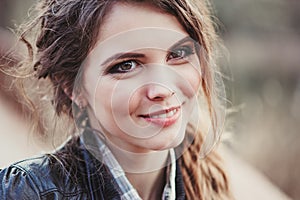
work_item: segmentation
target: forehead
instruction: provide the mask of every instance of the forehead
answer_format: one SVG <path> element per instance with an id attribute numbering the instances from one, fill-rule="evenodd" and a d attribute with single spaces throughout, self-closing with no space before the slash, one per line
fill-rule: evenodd
<path id="1" fill-rule="evenodd" d="M 186 35 L 187 33 L 178 21 L 175 16 L 171 15 L 160 10 L 150 5 L 143 3 L 120 3 L 120 2 L 113 5 L 111 9 L 107 14 L 100 28 L 98 38 L 97 37 L 98 42 L 104 41 L 111 37 L 122 33 L 128 31 L 136 29 L 148 28 L 151 27 L 167 29 L 181 33 Z"/>
<path id="2" fill-rule="evenodd" d="M 151 48 L 154 49 L 167 50 L 178 41 L 188 36 L 188 35 L 175 16 L 162 12 L 152 6 L 142 3 L 135 4 L 115 3 L 112 8 L 101 25 L 96 44 L 92 51 L 90 52 L 89 57 L 93 57 L 96 56 L 98 61 L 102 60 L 113 54 Z"/>

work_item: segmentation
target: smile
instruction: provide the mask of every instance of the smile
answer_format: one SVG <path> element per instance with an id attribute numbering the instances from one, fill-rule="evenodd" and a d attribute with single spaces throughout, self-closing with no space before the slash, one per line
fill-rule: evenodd
<path id="1" fill-rule="evenodd" d="M 176 122 L 180 115 L 180 111 L 181 107 L 179 106 L 180 107 L 175 107 L 159 111 L 155 112 L 145 115 L 139 115 L 139 117 L 141 117 L 145 119 L 147 121 L 160 126 L 167 127 L 172 125 Z"/>

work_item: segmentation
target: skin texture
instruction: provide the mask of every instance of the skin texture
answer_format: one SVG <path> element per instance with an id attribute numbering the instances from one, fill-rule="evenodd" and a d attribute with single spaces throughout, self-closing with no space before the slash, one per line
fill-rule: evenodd
<path id="1" fill-rule="evenodd" d="M 193 109 L 196 105 L 196 98 L 201 79 L 198 58 L 194 52 L 195 44 L 189 37 L 175 17 L 161 12 L 150 6 L 144 5 L 116 3 L 112 8 L 101 27 L 97 43 L 84 62 L 83 71 L 83 90 L 79 96 L 79 100 L 87 106 L 92 127 L 103 133 L 110 148 L 126 173 L 128 179 L 143 199 L 160 199 L 165 182 L 165 168 L 168 156 L 168 149 L 175 147 L 181 143 L 185 135 L 185 130 Z M 168 117 L 157 116 L 168 112 Z M 147 179 L 147 186 L 143 183 Z"/>
<path id="2" fill-rule="evenodd" d="M 187 199 L 222 199 L 229 194 L 227 178 L 218 154 L 213 152 L 205 159 L 201 160 L 202 145 L 207 131 L 194 122 L 194 117 L 211 119 L 214 127 L 218 127 L 214 101 L 217 94 L 215 88 L 215 62 L 218 39 L 214 29 L 213 19 L 208 1 L 181 0 L 136 1 L 104 1 L 100 0 L 82 1 L 58 1 L 47 0 L 38 2 L 36 15 L 30 23 L 26 23 L 20 37 L 28 49 L 28 58 L 15 71 L 20 75 L 19 68 L 26 75 L 34 69 L 36 78 L 50 80 L 51 86 L 37 81 L 20 81 L 18 87 L 27 101 L 28 107 L 35 122 L 33 128 L 42 134 L 55 132 L 48 128 L 48 116 L 44 106 L 45 97 L 50 98 L 58 117 L 65 114 L 78 125 L 80 130 L 88 129 L 87 137 L 91 136 L 91 131 L 105 137 L 104 140 L 123 168 L 129 180 L 143 199 L 160 199 L 166 178 L 165 167 L 169 164 L 168 149 L 176 146 L 176 154 L 182 175 Z M 59 161 L 67 169 L 80 160 L 70 150 L 58 156 Z M 25 82 L 30 82 L 28 92 L 37 94 L 38 104 L 26 95 L 27 89 L 23 88 Z M 72 145 L 78 145 L 78 131 L 72 133 L 70 149 Z M 55 123 L 49 122 L 56 130 L 57 121 L 66 122 L 58 118 Z M 102 152 L 96 150 L 95 157 L 101 159 Z M 48 85 L 53 89 L 53 98 L 49 93 Z M 85 142 L 86 149 L 95 150 Z M 203 104 L 197 105 L 196 95 Z M 206 109 L 209 116 L 202 115 Z M 188 35 L 198 42 L 190 40 Z M 184 143 L 180 143 L 184 137 Z"/>
<path id="3" fill-rule="evenodd" d="M 183 139 L 190 114 L 196 102 L 196 94 L 200 85 L 200 76 L 197 65 L 198 60 L 194 52 L 188 54 L 181 48 L 187 46 L 194 51 L 194 43 L 188 36 L 174 16 L 162 13 L 152 7 L 143 5 L 119 4 L 115 4 L 100 28 L 97 45 L 90 53 L 85 62 L 83 83 L 84 91 L 84 98 L 89 108 L 89 112 L 93 127 L 104 133 L 111 143 L 130 152 L 145 153 L 155 150 L 164 150 L 178 145 Z M 171 110 L 176 111 L 175 115 L 166 119 L 152 119 L 152 115 L 165 113 Z M 112 68 L 122 69 L 124 73 L 111 73 Z M 123 56 L 124 53 L 130 53 L 134 55 Z M 170 51 L 177 53 L 174 58 Z M 180 41 L 184 43 L 173 47 Z M 177 54 L 183 55 L 182 59 Z M 123 65 L 118 64 L 123 62 Z"/>

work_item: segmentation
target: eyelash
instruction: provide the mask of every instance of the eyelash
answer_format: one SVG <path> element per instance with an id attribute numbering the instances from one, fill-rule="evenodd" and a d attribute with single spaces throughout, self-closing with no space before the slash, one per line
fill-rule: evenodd
<path id="1" fill-rule="evenodd" d="M 168 53 L 167 58 L 167 62 L 171 61 L 169 60 L 175 60 L 170 62 L 175 65 L 178 65 L 183 63 L 186 62 L 187 57 L 188 57 L 194 54 L 195 52 L 194 47 L 191 45 L 185 45 L 187 46 L 182 46 L 173 50 Z M 107 74 L 121 74 L 128 73 L 132 71 L 133 71 L 142 64 L 138 61 L 134 60 L 127 60 L 120 62 L 111 66 L 107 71 Z M 120 67 L 125 66 L 125 64 L 129 64 L 130 63 L 132 68 L 124 70 L 121 70 Z M 177 53 L 180 51 L 184 53 L 184 55 L 181 55 Z M 133 62 L 134 63 L 134 67 L 132 70 Z"/>
<path id="2" fill-rule="evenodd" d="M 117 73 L 121 74 L 131 72 L 133 69 L 125 70 L 124 71 L 120 70 L 120 67 L 125 66 L 125 64 L 127 64 L 131 63 L 131 67 L 134 62 L 135 65 L 134 70 L 137 67 L 141 64 L 137 61 L 133 60 L 125 60 L 127 61 L 123 61 L 114 65 L 108 69 L 110 70 L 107 71 L 107 73 L 112 74 L 117 74 Z"/>
<path id="3" fill-rule="evenodd" d="M 190 45 L 185 45 L 187 46 L 182 46 L 174 50 L 170 51 L 168 56 L 167 61 L 172 60 L 170 59 L 174 59 L 176 63 L 177 60 L 185 59 L 190 56 L 194 54 L 195 52 L 194 47 L 193 47 Z M 184 53 L 186 55 L 179 55 L 178 52 L 179 51 L 180 51 Z M 173 56 L 179 56 L 179 57 L 174 58 L 176 57 Z M 181 64 L 181 63 L 182 62 L 178 63 Z M 171 58 L 169 57 L 172 56 Z"/>

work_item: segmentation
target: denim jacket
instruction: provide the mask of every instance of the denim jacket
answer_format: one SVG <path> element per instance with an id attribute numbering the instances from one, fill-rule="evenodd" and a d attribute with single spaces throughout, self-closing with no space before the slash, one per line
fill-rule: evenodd
<path id="1" fill-rule="evenodd" d="M 71 199 L 108 200 L 119 200 L 120 198 L 118 188 L 108 169 L 86 149 L 79 138 L 69 141 L 64 147 L 53 154 L 47 154 L 37 158 L 28 159 L 14 164 L 0 171 L 0 179 L 1 183 L 0 190 L 0 199 L 5 200 L 9 199 L 16 200 L 30 200 L 41 199 L 46 200 Z M 185 199 L 184 185 L 180 167 L 177 160 L 176 167 L 176 198 L 181 200 Z"/>

